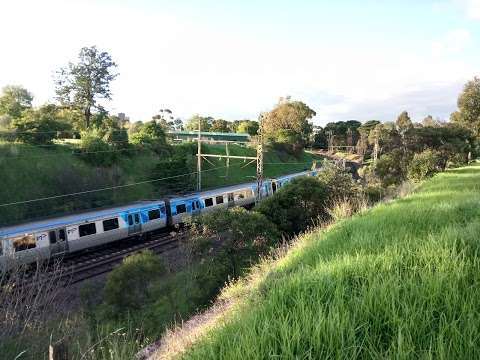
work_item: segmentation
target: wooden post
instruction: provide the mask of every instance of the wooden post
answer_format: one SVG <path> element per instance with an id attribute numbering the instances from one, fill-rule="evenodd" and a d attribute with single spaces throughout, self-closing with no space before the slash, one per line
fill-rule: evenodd
<path id="1" fill-rule="evenodd" d="M 62 340 L 50 345 L 49 348 L 49 360 L 68 360 L 68 347 L 64 340 L 63 342 Z"/>

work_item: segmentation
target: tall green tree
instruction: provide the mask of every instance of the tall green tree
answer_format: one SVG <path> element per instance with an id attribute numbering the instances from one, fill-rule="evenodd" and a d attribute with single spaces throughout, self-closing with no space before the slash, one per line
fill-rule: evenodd
<path id="1" fill-rule="evenodd" d="M 464 87 L 463 92 L 459 95 L 457 103 L 458 107 L 458 112 L 454 113 L 451 118 L 452 120 L 466 125 L 472 129 L 478 138 L 480 135 L 480 78 L 474 76 L 474 79 L 466 83 Z"/>
<path id="2" fill-rule="evenodd" d="M 304 103 L 300 101 L 292 101 L 290 97 L 285 98 L 281 98 L 275 108 L 266 115 L 263 121 L 263 131 L 266 138 L 274 143 L 285 143 L 293 146 L 297 148 L 303 148 L 308 141 L 313 129 L 313 125 L 308 121 L 317 113 Z"/>
<path id="3" fill-rule="evenodd" d="M 211 117 L 203 117 L 197 114 L 188 119 L 186 124 L 185 129 L 189 131 L 198 131 L 198 126 L 199 120 L 201 125 L 201 130 L 202 132 L 206 132 L 210 131 L 212 124 L 212 123 L 214 119 Z"/>
<path id="4" fill-rule="evenodd" d="M 111 96 L 110 83 L 119 75 L 114 70 L 117 66 L 108 53 L 97 49 L 95 45 L 91 47 L 84 47 L 80 51 L 77 63 L 70 63 L 66 68 L 62 68 L 57 72 L 56 85 L 56 90 L 57 96 L 62 105 L 82 111 L 84 115 L 84 124 L 86 129 L 90 128 L 93 111 L 105 112 L 105 111 L 99 100 L 111 100 Z"/>
<path id="5" fill-rule="evenodd" d="M 413 128 L 413 124 L 411 120 L 407 111 L 403 111 L 398 117 L 395 124 L 396 124 L 397 131 L 399 132 L 402 137 L 406 134 L 407 131 Z"/>
<path id="6" fill-rule="evenodd" d="M 22 115 L 23 111 L 32 107 L 33 95 L 26 89 L 20 86 L 14 85 L 7 85 L 2 89 L 2 93 L 0 96 L 0 127 L 7 128 L 9 127 L 13 119 L 19 119 Z"/>
<path id="7" fill-rule="evenodd" d="M 259 127 L 259 123 L 257 121 L 245 120 L 240 122 L 237 128 L 236 132 L 239 133 L 247 133 L 252 136 L 257 135 Z"/>
<path id="8" fill-rule="evenodd" d="M 229 133 L 229 122 L 225 120 L 221 119 L 215 119 L 214 121 L 213 119 L 210 129 L 210 131 L 215 132 Z"/>

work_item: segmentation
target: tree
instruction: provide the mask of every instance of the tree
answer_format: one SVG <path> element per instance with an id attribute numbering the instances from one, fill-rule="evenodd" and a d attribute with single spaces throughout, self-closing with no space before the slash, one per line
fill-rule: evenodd
<path id="1" fill-rule="evenodd" d="M 9 127 L 13 119 L 18 119 L 22 116 L 22 112 L 27 109 L 30 109 L 32 106 L 33 95 L 26 89 L 20 86 L 12 85 L 6 85 L 2 90 L 2 94 L 0 97 L 0 127 L 7 128 Z"/>
<path id="2" fill-rule="evenodd" d="M 441 126 L 441 121 L 440 123 L 439 119 L 434 119 L 430 114 L 423 119 L 422 124 L 425 127 L 432 127 Z"/>
<path id="3" fill-rule="evenodd" d="M 90 47 L 85 47 L 80 50 L 78 63 L 70 63 L 66 68 L 62 68 L 57 72 L 56 85 L 56 91 L 58 98 L 62 105 L 83 111 L 86 130 L 90 127 L 93 109 L 104 113 L 104 108 L 99 102 L 100 99 L 111 100 L 111 95 L 110 84 L 119 74 L 112 71 L 118 66 L 108 53 L 100 51 L 94 46 Z"/>
<path id="4" fill-rule="evenodd" d="M 407 170 L 408 165 L 411 157 L 410 153 L 405 153 L 402 149 L 398 149 L 398 148 L 391 151 L 390 153 L 382 155 L 377 161 L 375 169 L 375 173 L 380 179 L 384 187 L 387 187 L 391 185 L 397 185 L 401 183 L 406 178 Z"/>
<path id="5" fill-rule="evenodd" d="M 46 104 L 37 109 L 28 109 L 23 112 L 21 117 L 13 120 L 12 126 L 16 133 L 15 135 L 16 139 L 26 143 L 39 145 L 52 143 L 52 140 L 57 137 L 58 134 L 66 130 L 71 129 L 69 125 L 62 121 L 59 115 L 58 108 L 53 104 Z"/>
<path id="6" fill-rule="evenodd" d="M 210 130 L 212 132 L 218 132 L 227 133 L 230 131 L 229 128 L 229 122 L 225 120 L 221 119 L 215 119 L 217 120 L 213 120 L 211 125 Z"/>
<path id="7" fill-rule="evenodd" d="M 211 126 L 214 119 L 211 117 L 203 117 L 197 114 L 188 119 L 186 124 L 185 129 L 189 131 L 198 131 L 198 126 L 200 120 L 201 127 L 201 132 L 206 132 L 210 131 Z"/>
<path id="8" fill-rule="evenodd" d="M 166 137 L 165 132 L 162 126 L 154 120 L 146 123 L 139 128 L 138 132 L 134 133 L 130 138 L 132 144 L 139 145 L 144 147 L 148 147 L 155 151 L 158 154 L 162 154 L 168 151 L 168 145 L 166 141 Z"/>
<path id="9" fill-rule="evenodd" d="M 478 137 L 480 136 L 480 78 L 474 76 L 474 79 L 466 83 L 464 87 L 463 91 L 459 96 L 457 103 L 458 107 L 458 113 L 452 116 L 452 120 L 462 123 L 469 126 L 474 130 L 474 134 Z"/>
<path id="10" fill-rule="evenodd" d="M 147 250 L 127 257 L 123 260 L 122 264 L 114 269 L 108 276 L 105 288 L 105 302 L 115 316 L 126 314 L 127 312 L 136 310 L 146 304 L 150 297 L 151 287 L 156 280 L 166 273 L 166 268 L 161 259 L 151 251 Z"/>
<path id="11" fill-rule="evenodd" d="M 296 149 L 302 149 L 309 140 L 310 135 L 313 130 L 312 124 L 307 121 L 317 114 L 304 103 L 300 101 L 293 101 L 288 97 L 286 98 L 281 98 L 275 108 L 267 114 L 263 121 L 263 132 L 266 139 L 274 143 L 280 143 L 292 145 Z"/>
<path id="12" fill-rule="evenodd" d="M 296 179 L 284 186 L 272 196 L 262 201 L 255 209 L 257 211 L 263 214 L 279 228 L 283 233 L 291 235 L 306 230 L 309 226 L 313 225 L 315 220 L 319 218 L 323 219 L 327 216 L 326 207 L 328 200 L 328 190 L 326 185 L 321 182 L 318 178 L 310 177 L 302 177 Z"/>
<path id="13" fill-rule="evenodd" d="M 403 138 L 406 132 L 412 128 L 413 128 L 413 124 L 409 116 L 407 111 L 403 111 L 398 117 L 395 124 L 396 124 L 397 131 L 399 132 L 402 137 Z"/>
<path id="14" fill-rule="evenodd" d="M 249 260 L 256 257 L 258 254 L 263 253 L 280 239 L 280 235 L 274 224 L 270 221 L 261 213 L 254 211 L 249 211 L 240 207 L 235 207 L 231 209 L 219 209 L 193 219 L 191 228 L 193 236 L 189 237 L 189 242 L 196 244 L 195 248 L 196 255 L 212 258 L 211 248 L 218 248 L 217 257 L 225 258 L 229 265 L 231 274 L 235 277 L 239 275 L 239 271 L 244 265 L 248 265 Z"/>
<path id="15" fill-rule="evenodd" d="M 247 133 L 251 136 L 253 136 L 257 135 L 259 127 L 259 123 L 257 121 L 245 120 L 239 123 L 237 128 L 236 131 L 238 133 Z"/>
<path id="16" fill-rule="evenodd" d="M 441 156 L 438 152 L 428 149 L 422 152 L 414 154 L 413 158 L 408 166 L 408 178 L 416 182 L 421 181 L 434 175 L 438 172 L 442 170 L 442 164 Z"/>

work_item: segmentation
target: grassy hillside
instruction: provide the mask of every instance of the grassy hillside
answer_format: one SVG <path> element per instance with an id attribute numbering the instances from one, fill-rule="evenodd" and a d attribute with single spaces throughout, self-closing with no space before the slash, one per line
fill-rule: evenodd
<path id="1" fill-rule="evenodd" d="M 156 165 L 163 159 L 151 151 L 131 149 L 124 153 L 117 152 L 113 167 L 97 167 L 86 162 L 83 155 L 72 155 L 72 149 L 76 144 L 60 144 L 42 147 L 18 144 L 0 143 L 0 204 L 8 203 L 121 185 L 157 179 L 168 176 L 162 169 L 157 169 Z M 24 205 L 0 206 L 0 226 L 36 218 L 79 210 L 125 203 L 141 199 L 161 197 L 165 193 L 163 181 L 155 181 L 122 188 L 51 200 L 36 202 Z M 256 163 L 248 164 L 242 160 L 232 160 L 228 174 L 225 165 L 225 160 L 221 160 L 210 158 L 211 163 L 203 162 L 204 175 L 203 188 L 210 188 L 254 180 Z M 266 154 L 265 175 L 272 176 L 298 171 L 311 167 L 312 155 L 306 153 L 299 158 L 280 153 L 270 152 Z M 255 156 L 255 149 L 231 145 L 229 150 L 232 155 Z M 185 172 L 196 172 L 195 146 L 185 152 L 189 158 Z M 204 146 L 203 152 L 225 153 L 224 146 L 211 146 Z M 196 174 L 186 177 L 192 189 L 196 180 Z M 179 146 L 173 146 L 173 152 L 177 151 Z M 213 167 L 219 170 L 210 171 Z"/>
<path id="2" fill-rule="evenodd" d="M 415 193 L 405 198 L 378 206 L 321 231 L 317 231 L 302 238 L 286 257 L 254 271 L 249 280 L 233 286 L 225 291 L 223 299 L 238 302 L 233 311 L 228 312 L 225 323 L 210 332 L 184 356 L 188 359 L 220 358 L 225 359 L 264 359 L 268 358 L 307 359 L 339 358 L 346 359 L 395 358 L 404 359 L 471 359 L 480 357 L 480 240 L 480 163 L 473 166 L 447 171 L 427 182 Z"/>

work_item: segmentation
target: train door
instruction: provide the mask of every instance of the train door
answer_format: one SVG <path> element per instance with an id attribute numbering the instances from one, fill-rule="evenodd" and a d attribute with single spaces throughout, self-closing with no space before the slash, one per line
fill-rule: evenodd
<path id="1" fill-rule="evenodd" d="M 276 193 L 277 189 L 277 185 L 275 181 L 272 181 L 272 192 L 273 194 Z"/>
<path id="2" fill-rule="evenodd" d="M 132 235 L 137 234 L 141 232 L 141 228 L 140 213 L 136 213 L 128 214 L 128 235 Z"/>
<path id="3" fill-rule="evenodd" d="M 233 207 L 235 206 L 234 199 L 234 195 L 233 193 L 229 193 L 227 194 L 228 202 L 228 207 Z"/>
<path id="4" fill-rule="evenodd" d="M 197 200 L 193 200 L 191 204 L 192 208 L 192 215 L 195 215 L 200 213 L 200 202 Z"/>
<path id="5" fill-rule="evenodd" d="M 51 255 L 54 255 L 63 254 L 67 252 L 68 252 L 68 243 L 66 237 L 66 229 L 64 228 L 50 231 L 49 232 L 50 251 Z"/>

